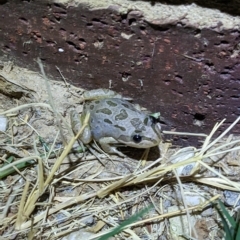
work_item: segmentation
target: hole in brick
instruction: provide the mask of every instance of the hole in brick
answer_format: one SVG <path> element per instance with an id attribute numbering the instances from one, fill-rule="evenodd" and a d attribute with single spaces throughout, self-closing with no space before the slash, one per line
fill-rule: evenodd
<path id="1" fill-rule="evenodd" d="M 124 82 L 128 81 L 131 76 L 131 74 L 126 72 L 120 72 L 123 83 Z"/>
<path id="2" fill-rule="evenodd" d="M 84 38 L 79 38 L 79 41 L 86 42 Z"/>
<path id="3" fill-rule="evenodd" d="M 170 31 L 168 30 L 171 28 L 167 27 L 167 25 L 163 26 L 165 25 L 161 26 L 159 26 L 151 24 L 150 25 L 154 30 L 164 32 Z"/>
<path id="4" fill-rule="evenodd" d="M 223 40 L 219 43 L 215 43 L 214 46 L 224 48 L 228 47 L 230 45 L 228 41 L 224 40 Z"/>
<path id="5" fill-rule="evenodd" d="M 230 99 L 237 100 L 239 99 L 239 96 L 234 95 L 230 97 L 232 98 Z"/>
<path id="6" fill-rule="evenodd" d="M 46 41 L 47 45 L 48 46 L 52 47 L 56 45 L 56 43 L 50 40 L 48 40 Z"/>
<path id="7" fill-rule="evenodd" d="M 58 4 L 56 3 L 52 4 L 56 7 L 60 7 L 58 8 L 62 7 Z"/>
<path id="8" fill-rule="evenodd" d="M 87 28 L 92 28 L 93 26 L 93 24 L 92 23 L 88 23 L 86 24 Z"/>
<path id="9" fill-rule="evenodd" d="M 64 5 L 59 4 L 57 3 L 53 3 L 53 6 L 57 8 L 59 8 L 65 10 L 65 9 Z"/>
<path id="10" fill-rule="evenodd" d="M 61 28 L 59 30 L 61 36 L 66 37 L 67 35 L 67 33 L 65 29 Z"/>
<path id="11" fill-rule="evenodd" d="M 226 72 L 231 71 L 233 69 L 230 67 L 225 67 L 223 71 Z"/>
<path id="12" fill-rule="evenodd" d="M 57 16 L 54 16 L 55 20 L 59 23 L 60 23 L 61 17 Z"/>
<path id="13" fill-rule="evenodd" d="M 230 74 L 226 72 L 222 72 L 220 75 L 221 78 L 226 79 L 230 79 L 231 77 L 231 75 Z"/>
<path id="14" fill-rule="evenodd" d="M 203 121 L 205 119 L 205 115 L 204 115 L 200 113 L 195 113 L 194 116 L 194 120 Z"/>
<path id="15" fill-rule="evenodd" d="M 66 43 L 70 46 L 76 47 L 76 46 L 73 42 L 69 41 L 66 41 Z"/>
<path id="16" fill-rule="evenodd" d="M 232 90 L 233 92 L 237 92 L 238 94 L 239 90 L 238 88 L 233 88 Z"/>
<path id="17" fill-rule="evenodd" d="M 85 48 L 86 44 L 86 42 L 84 38 L 79 38 L 80 43 L 79 44 L 80 48 L 83 49 Z"/>
<path id="18" fill-rule="evenodd" d="M 122 14 L 121 17 L 121 19 L 125 21 L 127 18 L 127 14 Z"/>
<path id="19" fill-rule="evenodd" d="M 223 93 L 224 92 L 220 87 L 219 89 L 217 86 L 216 91 L 219 92 Z"/>
<path id="20" fill-rule="evenodd" d="M 24 24 L 27 25 L 28 25 L 28 20 L 22 17 L 18 19 L 20 20 L 19 21 Z"/>
<path id="21" fill-rule="evenodd" d="M 80 52 L 80 48 L 76 46 L 73 42 L 69 41 L 66 41 L 67 45 L 68 43 L 69 48 L 73 50 L 75 52 L 79 53 Z"/>
<path id="22" fill-rule="evenodd" d="M 92 22 L 100 22 L 100 19 L 96 18 L 94 18 L 93 17 Z"/>
<path id="23" fill-rule="evenodd" d="M 171 90 L 173 94 L 178 95 L 180 97 L 184 96 L 183 95 L 183 93 L 178 91 L 174 89 Z"/>
<path id="24" fill-rule="evenodd" d="M 4 46 L 4 47 L 6 51 L 11 51 L 10 47 L 7 45 Z"/>
<path id="25" fill-rule="evenodd" d="M 58 12 L 55 14 L 59 16 L 57 17 L 63 17 L 61 18 L 66 17 L 67 17 L 67 12 L 65 11 L 61 11 L 59 12 Z"/>
<path id="26" fill-rule="evenodd" d="M 163 80 L 164 84 L 166 85 L 170 85 L 171 81 L 169 80 Z"/>
<path id="27" fill-rule="evenodd" d="M 200 29 L 196 29 L 194 32 L 194 35 L 198 35 L 201 34 L 201 30 Z"/>
<path id="28" fill-rule="evenodd" d="M 216 98 L 216 100 L 220 100 L 223 99 L 223 95 L 217 95 Z"/>
<path id="29" fill-rule="evenodd" d="M 229 42 L 225 40 L 223 40 L 222 39 L 221 44 L 225 45 L 229 45 Z"/>
<path id="30" fill-rule="evenodd" d="M 32 34 L 35 39 L 40 38 L 41 38 L 41 34 L 38 32 L 33 31 Z"/>
<path id="31" fill-rule="evenodd" d="M 70 32 L 69 37 L 70 35 L 70 38 L 76 39 L 77 38 L 77 34 L 73 33 L 75 32 Z"/>
<path id="32" fill-rule="evenodd" d="M 205 65 L 209 67 L 211 67 L 215 65 L 211 62 L 206 62 Z"/>
<path id="33" fill-rule="evenodd" d="M 134 18 L 132 18 L 128 20 L 128 22 L 129 26 L 130 26 L 135 23 L 136 23 L 136 19 Z"/>
<path id="34" fill-rule="evenodd" d="M 176 81 L 182 84 L 183 83 L 182 76 L 178 75 L 176 75 L 175 78 Z"/>

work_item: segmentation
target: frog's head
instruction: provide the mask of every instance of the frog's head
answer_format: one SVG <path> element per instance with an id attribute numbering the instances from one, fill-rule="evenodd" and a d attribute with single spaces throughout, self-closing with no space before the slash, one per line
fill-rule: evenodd
<path id="1" fill-rule="evenodd" d="M 127 135 L 123 135 L 119 136 L 118 141 L 124 143 L 125 145 L 137 148 L 149 148 L 155 146 L 159 144 L 162 138 L 161 135 L 161 126 L 157 119 L 155 117 L 151 116 L 146 116 L 146 117 L 143 122 L 140 118 L 131 118 L 130 122 L 132 126 Z"/>

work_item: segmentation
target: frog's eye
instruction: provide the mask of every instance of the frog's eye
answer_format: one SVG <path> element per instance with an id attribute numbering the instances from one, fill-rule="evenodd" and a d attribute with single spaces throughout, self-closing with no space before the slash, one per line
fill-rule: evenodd
<path id="1" fill-rule="evenodd" d="M 142 137 L 141 136 L 137 134 L 138 135 L 134 135 L 133 137 L 133 141 L 136 143 L 140 143 L 142 141 Z"/>

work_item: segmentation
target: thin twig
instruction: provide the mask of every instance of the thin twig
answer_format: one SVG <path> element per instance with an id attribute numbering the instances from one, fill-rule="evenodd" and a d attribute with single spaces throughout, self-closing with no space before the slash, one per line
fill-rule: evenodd
<path id="1" fill-rule="evenodd" d="M 53 99 L 52 93 L 50 87 L 49 81 L 46 75 L 40 58 L 38 58 L 37 61 L 38 64 L 42 74 L 44 78 L 47 91 L 49 99 L 49 102 L 53 110 L 55 118 L 56 118 L 56 123 L 60 131 L 60 135 L 63 142 L 65 146 L 67 145 L 61 125 L 60 121 L 61 117 L 59 113 L 58 112 Z"/>

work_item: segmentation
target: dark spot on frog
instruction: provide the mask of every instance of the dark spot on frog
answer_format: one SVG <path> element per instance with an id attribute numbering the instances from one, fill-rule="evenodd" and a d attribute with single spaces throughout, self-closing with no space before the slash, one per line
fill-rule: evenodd
<path id="1" fill-rule="evenodd" d="M 97 110 L 96 113 L 101 113 L 109 115 L 113 114 L 112 113 L 112 111 L 110 109 L 106 108 L 104 108 Z"/>
<path id="2" fill-rule="evenodd" d="M 94 108 L 94 105 L 90 105 L 89 108 L 91 110 L 95 109 Z"/>
<path id="3" fill-rule="evenodd" d="M 138 112 L 138 111 L 134 106 L 134 105 L 126 103 L 121 103 L 121 105 L 125 108 L 129 109 L 133 111 Z"/>
<path id="4" fill-rule="evenodd" d="M 111 121 L 108 119 L 104 119 L 104 123 L 105 122 L 109 124 L 113 124 L 112 121 Z"/>
<path id="5" fill-rule="evenodd" d="M 146 125 L 147 127 L 148 121 L 149 118 L 147 116 L 144 120 L 144 125 Z"/>
<path id="6" fill-rule="evenodd" d="M 112 101 L 108 100 L 105 102 L 110 106 L 114 107 L 118 105 L 118 104 Z"/>
<path id="7" fill-rule="evenodd" d="M 142 121 L 138 118 L 133 118 L 133 120 L 132 118 L 130 122 L 136 130 L 137 131 L 145 131 L 146 129 L 144 126 Z"/>
<path id="8" fill-rule="evenodd" d="M 127 104 L 122 103 L 122 106 L 126 107 L 124 108 L 129 108 L 129 105 Z"/>
<path id="9" fill-rule="evenodd" d="M 122 131 L 126 131 L 127 130 L 123 127 L 118 125 L 114 125 L 114 127 L 118 128 Z"/>
<path id="10" fill-rule="evenodd" d="M 128 118 L 128 115 L 126 111 L 127 110 L 121 109 L 119 114 L 116 115 L 115 118 L 116 121 L 120 120 L 124 120 Z"/>
<path id="11" fill-rule="evenodd" d="M 94 103 L 95 104 L 99 104 L 101 102 L 99 100 L 95 100 Z"/>

